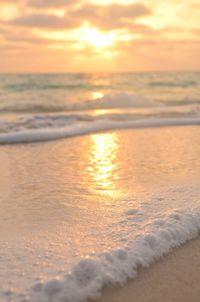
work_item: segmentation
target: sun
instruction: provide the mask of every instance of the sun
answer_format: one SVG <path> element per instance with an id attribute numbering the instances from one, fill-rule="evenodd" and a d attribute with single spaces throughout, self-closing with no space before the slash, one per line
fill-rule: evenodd
<path id="1" fill-rule="evenodd" d="M 94 27 L 87 26 L 83 26 L 80 30 L 80 40 L 82 43 L 86 43 L 98 49 L 102 49 L 107 48 L 114 46 L 114 45 L 116 41 L 116 34 L 113 32 L 108 32 L 108 33 L 100 31 L 100 30 Z"/>

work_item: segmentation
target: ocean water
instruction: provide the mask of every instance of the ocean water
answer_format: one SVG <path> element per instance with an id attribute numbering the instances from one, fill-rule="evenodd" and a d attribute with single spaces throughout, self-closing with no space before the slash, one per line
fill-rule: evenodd
<path id="1" fill-rule="evenodd" d="M 40 141 L 90 133 L 98 131 L 119 128 L 125 128 L 144 127 L 175 124 L 194 124 L 199 123 L 200 99 L 200 72 L 186 72 L 178 73 L 133 73 L 99 74 L 74 74 L 38 75 L 0 75 L 0 143 L 4 143 L 36 141 Z"/>
<path id="2" fill-rule="evenodd" d="M 124 284 L 129 278 L 134 278 L 139 268 L 147 266 L 191 238 L 197 237 L 200 231 L 200 137 L 199 126 L 200 120 L 199 73 L 143 73 L 139 74 L 85 74 L 63 75 L 2 75 L 0 83 L 0 164 L 0 299 L 3 302 L 85 302 L 89 298 L 97 298 L 104 286 Z"/>

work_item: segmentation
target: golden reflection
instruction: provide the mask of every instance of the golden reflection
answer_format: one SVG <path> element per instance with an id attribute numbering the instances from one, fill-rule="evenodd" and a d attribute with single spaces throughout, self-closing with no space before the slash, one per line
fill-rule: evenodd
<path id="1" fill-rule="evenodd" d="M 119 151 L 118 137 L 116 133 L 105 133 L 99 134 L 91 135 L 89 140 L 88 161 L 88 166 L 85 172 L 89 181 L 89 189 L 96 193 L 106 195 L 110 195 L 115 198 L 121 194 L 118 183 L 119 179 L 118 166 L 118 149 Z"/>
<path id="2" fill-rule="evenodd" d="M 109 113 L 111 111 L 107 109 L 95 109 L 97 110 L 93 110 L 93 115 L 96 116 L 104 115 Z"/>

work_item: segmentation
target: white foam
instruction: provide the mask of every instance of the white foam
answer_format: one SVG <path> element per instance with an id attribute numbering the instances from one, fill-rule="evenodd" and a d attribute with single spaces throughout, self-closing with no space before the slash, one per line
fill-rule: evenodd
<path id="1" fill-rule="evenodd" d="M 67 122 L 65 127 L 63 120 L 60 125 L 52 119 L 53 124 L 49 126 L 50 122 L 45 124 L 45 126 L 38 125 L 38 124 L 33 127 L 29 128 L 23 128 L 11 130 L 6 132 L 0 133 L 0 144 L 6 144 L 28 142 L 35 142 L 46 141 L 87 134 L 94 133 L 100 131 L 110 130 L 114 129 L 133 128 L 161 127 L 167 126 L 196 125 L 200 125 L 200 118 L 195 118 L 184 117 L 180 118 L 152 118 L 144 119 L 117 120 L 102 118 L 104 119 L 95 119 L 87 121 L 79 121 Z"/>
<path id="2" fill-rule="evenodd" d="M 152 223 L 148 224 L 143 233 L 139 234 L 135 237 L 133 232 L 133 239 L 125 248 L 108 251 L 93 258 L 85 258 L 81 260 L 75 265 L 71 271 L 66 274 L 64 278 L 60 278 L 49 281 L 43 284 L 39 283 L 34 285 L 31 290 L 30 302 L 82 302 L 86 301 L 90 298 L 97 298 L 100 294 L 102 288 L 109 285 L 124 284 L 130 278 L 134 278 L 137 272 L 140 267 L 147 267 L 162 256 L 168 253 L 171 249 L 184 243 L 188 240 L 197 237 L 200 231 L 200 213 L 199 209 L 195 209 L 185 212 L 177 210 L 161 217 L 157 217 Z M 126 217 L 137 214 L 133 209 L 124 214 Z"/>

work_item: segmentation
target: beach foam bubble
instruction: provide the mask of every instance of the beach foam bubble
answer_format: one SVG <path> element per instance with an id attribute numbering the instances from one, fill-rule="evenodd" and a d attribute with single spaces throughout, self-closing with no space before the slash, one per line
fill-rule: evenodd
<path id="1" fill-rule="evenodd" d="M 197 237 L 200 231 L 200 209 L 195 209 L 185 212 L 176 210 L 161 217 L 156 218 L 144 228 L 143 232 L 133 237 L 126 247 L 108 251 L 96 256 L 82 259 L 73 267 L 71 271 L 66 273 L 65 277 L 52 280 L 38 286 L 35 284 L 32 288 L 30 302 L 82 302 L 86 301 L 90 298 L 98 298 L 103 287 L 111 285 L 124 284 L 129 278 L 134 278 L 137 272 L 140 267 L 147 267 L 162 256 L 166 254 L 174 248 L 193 238 Z M 134 209 L 125 213 L 125 218 L 137 214 Z"/>

